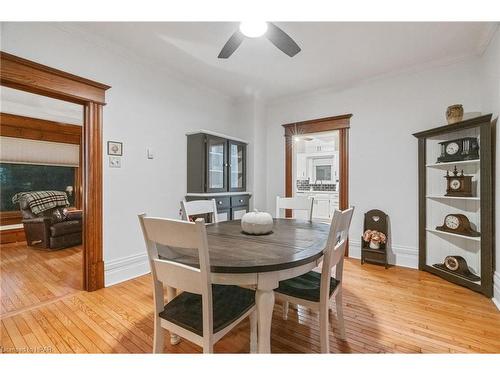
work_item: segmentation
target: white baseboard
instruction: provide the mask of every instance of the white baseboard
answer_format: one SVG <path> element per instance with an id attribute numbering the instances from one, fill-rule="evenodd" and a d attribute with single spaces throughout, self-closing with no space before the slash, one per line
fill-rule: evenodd
<path id="1" fill-rule="evenodd" d="M 149 273 L 150 269 L 147 254 L 138 254 L 106 262 L 105 263 L 105 285 L 106 287 Z"/>
<path id="2" fill-rule="evenodd" d="M 391 245 L 388 256 L 388 263 L 394 265 L 417 269 L 418 267 L 418 249 L 406 246 Z M 349 257 L 360 259 L 361 257 L 361 242 L 357 241 L 349 240 Z"/>
<path id="3" fill-rule="evenodd" d="M 492 299 L 492 300 L 498 309 L 499 311 L 500 309 L 500 273 L 498 272 L 494 272 L 494 275 L 493 280 L 494 282 L 493 287 L 494 295 Z"/>

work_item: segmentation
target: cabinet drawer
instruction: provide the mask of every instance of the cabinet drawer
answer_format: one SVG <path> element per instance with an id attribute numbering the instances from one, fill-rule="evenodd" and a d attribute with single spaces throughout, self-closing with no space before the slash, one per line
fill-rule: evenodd
<path id="1" fill-rule="evenodd" d="M 187 196 L 186 199 L 187 201 L 204 200 L 210 200 L 215 199 L 216 203 L 217 209 L 229 209 L 230 207 L 230 197 L 228 196 Z"/>
<path id="2" fill-rule="evenodd" d="M 247 195 L 239 195 L 237 196 L 231 196 L 231 205 L 232 207 L 243 206 L 248 206 L 249 202 L 249 196 Z"/>
<path id="3" fill-rule="evenodd" d="M 215 199 L 216 205 L 218 209 L 225 209 L 230 207 L 230 197 L 226 196 L 220 197 L 222 196 L 215 196 L 217 197 L 212 197 L 208 199 Z"/>

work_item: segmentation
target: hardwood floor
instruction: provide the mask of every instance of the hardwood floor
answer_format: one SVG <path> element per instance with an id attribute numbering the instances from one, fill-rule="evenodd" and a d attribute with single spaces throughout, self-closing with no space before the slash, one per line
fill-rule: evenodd
<path id="1" fill-rule="evenodd" d="M 79 291 L 82 289 L 81 281 L 82 277 L 82 247 L 75 247 L 59 250 L 45 250 L 27 246 L 25 242 L 5 244 L 0 246 L 0 278 L 1 294 L 0 317 L 8 316 L 29 308 L 42 305 L 48 302 Z"/>
<path id="2" fill-rule="evenodd" d="M 335 329 L 335 312 L 331 313 L 332 330 L 330 344 L 332 353 L 457 353 L 480 352 L 500 353 L 500 313 L 489 299 L 472 291 L 449 283 L 429 273 L 397 267 L 386 270 L 382 267 L 368 264 L 361 266 L 358 259 L 348 259 L 345 266 L 344 307 L 347 341 L 340 340 Z M 24 299 L 33 300 L 45 298 L 29 287 L 13 289 L 15 277 L 11 276 L 4 290 L 4 272 L 8 267 L 2 256 L 2 302 L 14 299 L 21 308 L 18 312 L 11 311 L 1 315 L 1 347 L 3 352 L 119 353 L 151 353 L 153 337 L 153 307 L 150 275 L 146 275 L 114 286 L 90 293 L 68 289 L 64 292 L 51 291 L 53 300 L 48 299 L 29 308 L 23 307 Z M 276 305 L 272 325 L 272 353 L 304 353 L 319 352 L 318 314 L 302 308 L 290 308 L 288 321 L 282 320 L 281 307 Z M 249 325 L 247 319 L 214 347 L 216 352 L 245 353 L 249 351 Z M 199 353 L 202 349 L 185 340 L 173 347 L 166 339 L 165 353 Z M 44 274 L 54 266 L 43 265 L 32 270 L 37 276 L 29 282 L 38 285 L 40 281 L 55 282 Z M 70 265 L 77 254 L 76 248 L 73 254 L 68 255 L 62 265 Z M 14 267 L 19 267 L 14 260 L 24 258 L 12 256 L 4 258 Z M 28 294 L 24 298 L 19 295 L 23 290 Z M 17 297 L 11 297 L 12 290 L 16 290 Z"/>

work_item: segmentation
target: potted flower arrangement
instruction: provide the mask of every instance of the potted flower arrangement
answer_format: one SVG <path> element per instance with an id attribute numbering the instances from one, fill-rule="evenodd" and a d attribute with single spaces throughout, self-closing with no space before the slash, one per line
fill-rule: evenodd
<path id="1" fill-rule="evenodd" d="M 385 234 L 379 231 L 373 230 L 366 230 L 363 235 L 363 239 L 364 241 L 369 243 L 369 247 L 372 249 L 380 249 L 380 245 L 386 243 L 386 239 L 387 239 Z"/>

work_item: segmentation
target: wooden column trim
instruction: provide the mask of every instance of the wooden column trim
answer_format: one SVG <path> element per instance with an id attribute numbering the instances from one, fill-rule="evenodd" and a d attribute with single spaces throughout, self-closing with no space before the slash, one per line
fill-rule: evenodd
<path id="1" fill-rule="evenodd" d="M 85 266 L 84 283 L 88 291 L 93 291 L 104 287 L 104 268 L 102 248 L 102 105 L 91 102 L 86 105 L 84 111 L 85 124 L 88 130 L 85 134 L 82 150 L 82 159 L 84 167 L 83 190 L 84 197 L 83 202 L 84 222 L 83 235 L 85 247 L 91 251 L 87 251 L 84 257 Z"/>
<path id="2" fill-rule="evenodd" d="M 339 197 L 339 207 L 342 211 L 349 207 L 349 157 L 348 159 L 349 151 L 349 139 L 348 128 L 344 128 L 339 130 L 339 152 L 340 156 L 339 165 L 340 186 Z"/>
<path id="3" fill-rule="evenodd" d="M 91 291 L 104 287 L 104 273 L 102 239 L 102 108 L 105 103 L 105 92 L 110 86 L 84 78 L 31 61 L 0 51 L 0 85 L 79 104 L 84 105 L 84 119 L 81 151 L 82 159 L 81 173 L 83 189 L 81 203 L 84 211 L 83 276 L 84 281 L 83 286 L 85 290 Z"/>
<path id="4" fill-rule="evenodd" d="M 285 136 L 285 197 L 293 197 L 293 175 L 292 177 L 293 171 L 293 137 L 289 134 Z M 292 210 L 286 208 L 285 213 L 285 218 L 292 218 Z"/>

